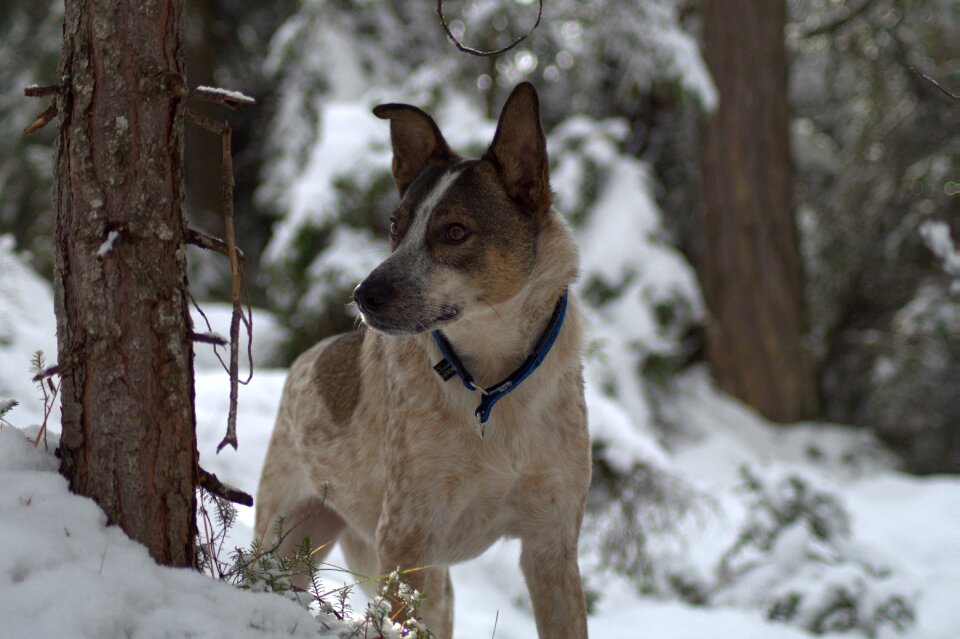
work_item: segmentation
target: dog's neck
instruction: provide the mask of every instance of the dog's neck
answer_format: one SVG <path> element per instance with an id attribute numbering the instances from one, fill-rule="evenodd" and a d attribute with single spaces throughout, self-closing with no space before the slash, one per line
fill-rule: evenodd
<path id="1" fill-rule="evenodd" d="M 550 212 L 540 237 L 537 258 L 527 284 L 519 293 L 510 299 L 464 318 L 443 329 L 444 334 L 455 350 L 465 368 L 480 387 L 487 387 L 500 381 L 513 372 L 533 350 L 546 329 L 560 296 L 575 280 L 577 272 L 577 255 L 569 227 L 558 214 Z"/>

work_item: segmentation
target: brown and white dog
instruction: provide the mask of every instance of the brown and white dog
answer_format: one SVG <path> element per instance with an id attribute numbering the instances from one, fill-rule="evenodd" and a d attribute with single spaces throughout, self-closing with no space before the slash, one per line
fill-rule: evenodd
<path id="1" fill-rule="evenodd" d="M 315 547 L 338 539 L 352 570 L 363 575 L 383 575 L 397 568 L 429 568 L 407 573 L 412 586 L 425 593 L 424 621 L 439 638 L 452 637 L 453 597 L 448 566 L 477 556 L 502 536 L 522 540 L 521 566 L 532 600 L 540 638 L 586 638 L 586 615 L 577 558 L 578 538 L 592 469 L 581 366 L 581 320 L 576 300 L 568 290 L 577 274 L 577 254 L 568 225 L 551 207 L 547 156 L 536 91 L 530 84 L 520 84 L 504 106 L 493 142 L 481 160 L 465 160 L 451 151 L 431 117 L 413 105 L 379 105 L 373 113 L 389 121 L 394 155 L 392 170 L 401 198 L 390 224 L 392 254 L 357 287 L 354 297 L 367 328 L 323 340 L 295 360 L 287 379 L 258 492 L 256 536 L 263 540 L 279 515 L 294 529 L 280 550 L 287 553 L 307 534 Z M 498 396 L 495 406 L 477 407 L 488 391 Z M 331 490 L 322 502 L 319 496 L 325 481 Z M 456 372 L 463 379 L 444 381 Z"/>

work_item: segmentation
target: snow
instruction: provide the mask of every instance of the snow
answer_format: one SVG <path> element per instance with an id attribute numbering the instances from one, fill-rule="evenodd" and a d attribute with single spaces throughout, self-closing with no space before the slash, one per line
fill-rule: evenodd
<path id="1" fill-rule="evenodd" d="M 588 401 L 595 437 L 615 452 L 609 459 L 624 468 L 640 460 L 666 470 L 710 499 L 706 514 L 677 520 L 668 532 L 676 548 L 670 560 L 706 574 L 748 513 L 740 489 L 739 467 L 749 464 L 775 493 L 780 481 L 802 475 L 813 488 L 837 496 L 849 516 L 850 535 L 842 552 L 886 570 L 898 593 L 907 590 L 916 607 L 917 623 L 903 635 L 916 639 L 954 639 L 960 620 L 955 600 L 960 588 L 960 543 L 956 515 L 960 510 L 960 477 L 913 477 L 897 472 L 891 459 L 866 433 L 836 424 L 800 424 L 788 427 L 771 425 L 740 404 L 716 391 L 705 371 L 695 369 L 676 378 L 662 407 L 672 432 L 660 442 L 642 429 L 620 402 L 588 383 Z M 302 637 L 325 637 L 319 624 L 298 605 L 276 595 L 239 590 L 190 571 L 156 567 L 142 548 L 108 525 L 92 501 L 69 494 L 51 451 L 34 448 L 19 429 L 0 425 L 0 628 L 3 637 Z M 585 534 L 580 553 L 586 587 L 596 598 L 588 623 L 593 637 L 811 639 L 814 635 L 799 628 L 768 621 L 758 607 L 766 594 L 797 583 L 816 595 L 820 580 L 863 579 L 854 561 L 827 569 L 809 561 L 808 552 L 835 552 L 795 526 L 776 539 L 774 551 L 758 570 L 706 606 L 695 606 L 672 597 L 642 597 L 632 580 L 604 566 L 591 534 Z M 286 371 L 261 369 L 241 392 L 238 418 L 239 450 L 215 455 L 228 403 L 228 379 L 215 360 L 199 359 L 196 377 L 198 437 L 201 464 L 226 482 L 254 494 Z M 4 362 L 21 361 L 22 374 L 0 366 L 6 393 L 22 402 L 5 417 L 17 427 L 35 422 L 40 410 L 29 379 L 29 358 L 38 345 L 53 354 L 54 323 L 49 285 L 25 267 L 8 240 L 0 240 L 0 323 Z M 453 567 L 458 638 L 489 638 L 495 627 L 497 639 L 516 639 L 536 636 L 532 613 L 518 564 L 519 542 L 502 540 L 474 561 Z M 227 546 L 249 543 L 253 509 L 242 508 Z M 258 313 L 265 341 L 278 338 L 268 313 Z M 228 319 L 228 305 L 214 306 L 214 325 Z M 323 572 L 326 583 L 336 585 L 341 572 Z M 885 625 L 875 635 L 883 639 L 899 636 Z M 886 592 L 877 586 L 868 592 L 867 604 Z M 327 560 L 330 565 L 345 565 L 337 549 Z M 353 607 L 363 609 L 363 597 L 357 595 Z M 828 637 L 852 636 L 834 631 Z"/>
<path id="2" fill-rule="evenodd" d="M 329 223 L 336 204 L 336 192 L 332 187 L 340 175 L 348 175 L 359 180 L 372 176 L 376 166 L 388 166 L 390 154 L 387 124 L 374 116 L 369 105 L 357 102 L 329 103 L 323 110 L 318 143 L 312 150 L 299 178 L 291 187 L 289 212 L 277 226 L 266 253 L 266 261 L 277 261 L 283 257 L 283 249 L 291 242 L 296 231 L 309 224 L 319 228 Z M 382 157 L 379 165 L 369 163 L 367 149 L 378 149 Z"/>
<path id="3" fill-rule="evenodd" d="M 18 432 L 8 427 L 0 430 L 0 478 L 6 490 L 0 495 L 0 579 L 6 595 L 0 603 L 3 627 L 15 637 L 179 636 L 243 637 L 316 636 L 316 622 L 295 604 L 275 595 L 241 592 L 195 573 L 155 567 L 142 548 L 126 539 L 116 528 L 104 527 L 103 516 L 91 501 L 68 494 L 51 455 L 33 448 Z M 928 579 L 917 627 L 909 636 L 947 639 L 958 621 L 952 596 L 960 585 L 960 548 L 948 515 L 960 509 L 960 484 L 955 478 L 913 479 L 888 473 L 853 485 L 850 495 L 860 497 L 854 521 L 864 528 L 870 543 L 915 569 L 918 580 Z M 621 576 L 589 575 L 587 585 L 600 588 L 600 600 L 589 622 L 592 637 L 624 636 L 624 628 L 642 628 L 646 636 L 699 639 L 704 636 L 798 639 L 812 636 L 788 626 L 770 624 L 749 611 L 729 607 L 707 608 L 639 597 Z M 507 639 L 533 636 L 535 631 L 518 563 L 519 543 L 500 542 L 475 561 L 454 568 L 458 637 L 490 637 L 496 619 L 498 638 Z M 221 457 L 203 455 L 202 464 L 245 490 L 254 490 L 270 426 L 256 426 L 270 416 L 285 375 L 278 371 L 262 373 L 247 394 L 259 400 L 241 404 L 241 451 Z M 210 414 L 215 413 L 226 386 L 221 375 L 198 374 L 198 402 Z M 251 509 L 242 509 L 241 518 L 231 542 L 245 543 L 250 534 Z M 204 426 L 200 415 L 201 449 L 210 454 L 220 436 Z M 890 521 L 891 502 L 908 506 L 909 511 Z M 327 562 L 344 565 L 337 552 Z M 918 524 L 925 536 L 917 538 Z"/>
<path id="4" fill-rule="evenodd" d="M 56 473 L 56 458 L 31 446 L 17 429 L 0 428 L 0 515 L 0 581 L 4 595 L 0 600 L 0 616 L 4 637 L 121 637 L 203 636 L 207 637 L 316 636 L 315 623 L 296 605 L 277 596 L 251 594 L 201 578 L 195 572 L 156 567 L 143 547 L 128 540 L 118 528 L 105 526 L 105 517 L 93 501 L 69 494 L 65 480 Z"/>
<path id="5" fill-rule="evenodd" d="M 119 236 L 119 232 L 115 230 L 111 230 L 108 234 L 107 239 L 102 243 L 97 252 L 97 257 L 102 258 L 110 252 Z"/>
<path id="6" fill-rule="evenodd" d="M 894 474 L 882 474 L 869 481 L 859 482 L 849 487 L 846 495 L 852 516 L 854 533 L 873 553 L 900 567 L 908 579 L 918 587 L 917 626 L 911 631 L 910 636 L 934 639 L 954 639 L 960 626 L 960 609 L 956 604 L 960 586 L 960 492 L 957 478 L 953 476 L 916 477 Z"/>
<path id="7" fill-rule="evenodd" d="M 604 53 L 616 59 L 619 67 L 618 92 L 624 95 L 636 89 L 646 90 L 656 79 L 671 78 L 705 110 L 710 111 L 716 108 L 719 100 L 717 91 L 694 37 L 683 29 L 678 21 L 679 3 L 675 0 L 648 0 L 643 3 L 610 3 L 607 29 L 598 31 L 597 37 L 602 39 Z"/>
<path id="8" fill-rule="evenodd" d="M 196 91 L 210 94 L 220 95 L 231 100 L 247 104 L 255 104 L 255 99 L 240 92 L 217 87 L 205 86 L 202 85 L 195 88 Z"/>
<path id="9" fill-rule="evenodd" d="M 14 254 L 14 237 L 0 234 L 0 399 L 14 399 L 21 403 L 5 416 L 7 420 L 22 426 L 41 423 L 43 419 L 43 407 L 36 399 L 41 395 L 31 379 L 35 373 L 31 370 L 31 361 L 36 350 L 45 352 L 48 365 L 54 362 L 57 353 L 56 324 L 53 314 L 53 298 L 50 285 L 25 264 L 22 258 Z M 56 413 L 59 422 L 59 409 Z"/>
<path id="10" fill-rule="evenodd" d="M 951 291 L 955 294 L 960 294 L 960 249 L 954 243 L 951 237 L 949 225 L 945 221 L 939 220 L 929 220 L 920 225 L 920 233 L 928 248 L 941 260 L 944 270 L 952 279 Z"/>
<path id="11" fill-rule="evenodd" d="M 660 466 L 669 465 L 668 453 L 651 438 L 648 431 L 646 435 L 627 410 L 611 398 L 598 391 L 596 383 L 587 383 L 585 390 L 586 397 L 590 412 L 591 438 L 594 444 L 604 446 L 604 459 L 620 472 L 629 472 L 637 462 L 651 463 Z"/>
<path id="12" fill-rule="evenodd" d="M 307 294 L 300 301 L 300 309 L 315 310 L 319 304 L 329 302 L 328 297 L 334 291 L 352 290 L 361 281 L 387 256 L 388 250 L 384 241 L 365 229 L 356 229 L 340 225 L 332 233 L 329 250 L 322 252 L 313 262 L 307 270 L 312 284 Z M 347 295 L 342 301 L 346 313 L 350 311 L 347 306 L 352 301 Z"/>
<path id="13" fill-rule="evenodd" d="M 316 139 L 303 166 L 298 166 L 294 175 L 284 178 L 291 182 L 282 198 L 288 205 L 287 212 L 275 227 L 265 255 L 267 263 L 279 263 L 288 257 L 297 233 L 305 228 L 331 228 L 338 220 L 340 199 L 337 186 L 349 179 L 352 187 L 362 190 L 390 166 L 391 153 L 388 123 L 372 115 L 372 106 L 378 102 L 400 100 L 397 96 L 367 95 L 352 99 L 325 103 L 318 116 Z M 372 267 L 371 259 L 381 259 L 387 249 L 383 238 L 373 238 L 367 230 L 339 226 L 333 230 L 334 237 L 327 243 L 340 254 L 330 258 L 333 264 L 315 263 L 311 268 L 311 275 L 328 268 L 350 277 L 353 284 L 361 278 L 351 278 L 361 265 Z M 488 143 L 495 131 L 495 123 L 483 118 L 475 105 L 458 96 L 454 96 L 440 104 L 435 115 L 440 125 L 447 132 L 448 142 L 458 149 Z M 354 249 L 358 252 L 346 271 L 341 257 Z M 344 275 L 335 275 L 335 281 L 341 282 Z M 342 243 L 351 250 L 338 248 Z M 456 126 L 443 126 L 456 121 Z"/>

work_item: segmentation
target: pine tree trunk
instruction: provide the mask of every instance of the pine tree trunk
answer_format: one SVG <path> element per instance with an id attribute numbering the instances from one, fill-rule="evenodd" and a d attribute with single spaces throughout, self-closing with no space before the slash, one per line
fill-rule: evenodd
<path id="1" fill-rule="evenodd" d="M 145 545 L 158 563 L 180 566 L 192 566 L 195 522 L 195 430 L 192 358 L 185 263 L 183 200 L 183 101 L 173 89 L 183 84 L 182 0 L 135 2 L 67 0 L 59 74 L 71 90 L 58 98 L 60 129 L 57 142 L 54 194 L 56 212 L 55 287 L 63 424 L 60 447 L 61 469 L 75 492 L 94 498 L 114 524 Z"/>
<path id="2" fill-rule="evenodd" d="M 811 365 L 802 345 L 802 275 L 792 201 L 793 176 L 789 142 L 789 109 L 787 99 L 787 63 L 784 40 L 785 6 L 784 0 L 703 0 L 705 56 L 720 95 L 719 108 L 703 124 L 701 153 L 705 213 L 704 256 L 701 272 L 709 314 L 707 354 L 721 388 L 747 402 L 765 416 L 778 421 L 793 421 L 811 416 L 816 409 L 816 394 Z"/>

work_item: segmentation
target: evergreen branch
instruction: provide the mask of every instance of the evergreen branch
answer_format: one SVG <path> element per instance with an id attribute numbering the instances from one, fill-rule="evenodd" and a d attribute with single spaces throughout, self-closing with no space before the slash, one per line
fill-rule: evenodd
<path id="1" fill-rule="evenodd" d="M 5 415 L 19 404 L 19 402 L 13 399 L 0 399 L 0 425 L 5 424 L 9 425 L 5 418 Z"/>

